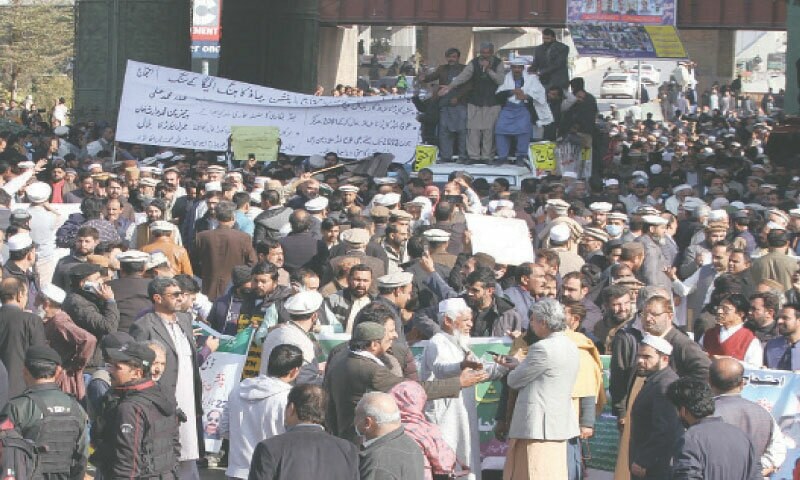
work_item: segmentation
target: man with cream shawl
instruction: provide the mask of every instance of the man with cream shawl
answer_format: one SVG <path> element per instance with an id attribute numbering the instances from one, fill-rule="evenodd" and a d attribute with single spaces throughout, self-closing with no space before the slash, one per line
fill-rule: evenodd
<path id="1" fill-rule="evenodd" d="M 552 123 L 553 119 L 546 97 L 546 92 L 537 75 L 525 71 L 526 61 L 522 59 L 516 59 L 511 62 L 511 71 L 507 73 L 504 82 L 497 90 L 497 100 L 501 103 L 502 107 L 495 129 L 495 140 L 497 151 L 498 162 L 504 162 L 510 156 L 519 160 L 528 157 L 528 148 L 531 138 L 533 121 L 540 127 Z M 515 154 L 511 155 L 512 138 L 516 142 Z"/>

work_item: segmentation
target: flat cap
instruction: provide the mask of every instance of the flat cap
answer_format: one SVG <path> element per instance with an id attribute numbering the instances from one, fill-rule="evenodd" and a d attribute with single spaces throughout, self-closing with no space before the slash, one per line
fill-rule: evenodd
<path id="1" fill-rule="evenodd" d="M 139 184 L 143 186 L 151 187 L 155 187 L 160 183 L 159 180 L 152 178 L 148 177 L 144 177 L 139 180 Z"/>
<path id="2" fill-rule="evenodd" d="M 107 354 L 112 361 L 124 362 L 133 361 L 137 361 L 148 367 L 155 361 L 155 352 L 148 347 L 146 343 L 133 341 L 125 344 L 118 348 L 110 348 L 107 350 Z"/>
<path id="3" fill-rule="evenodd" d="M 59 354 L 54 349 L 47 345 L 32 345 L 25 352 L 25 363 L 39 361 L 52 362 L 58 365 L 62 365 L 62 360 Z"/>
<path id="4" fill-rule="evenodd" d="M 412 220 L 413 216 L 409 213 L 403 210 L 399 209 L 395 209 L 390 211 L 389 219 L 400 220 Z"/>
<path id="5" fill-rule="evenodd" d="M 366 229 L 358 228 L 353 228 L 343 231 L 340 236 L 340 239 L 345 242 L 352 245 L 366 245 L 369 241 L 370 237 L 369 233 Z"/>
<path id="6" fill-rule="evenodd" d="M 373 341 L 382 340 L 385 336 L 385 330 L 384 326 L 376 322 L 366 321 L 368 322 L 363 322 L 357 325 L 353 331 L 352 340 L 357 341 Z"/>
<path id="7" fill-rule="evenodd" d="M 594 212 L 607 213 L 611 211 L 613 206 L 607 202 L 594 202 L 589 205 L 589 209 Z"/>
<path id="8" fill-rule="evenodd" d="M 288 299 L 284 304 L 287 311 L 290 315 L 307 315 L 318 311 L 323 301 L 322 295 L 315 291 L 301 291 Z"/>
<path id="9" fill-rule="evenodd" d="M 403 271 L 385 275 L 378 278 L 378 283 L 379 287 L 384 288 L 392 288 L 401 287 L 410 284 L 413 280 L 413 274 L 406 272 Z"/>
<path id="10" fill-rule="evenodd" d="M 342 192 L 349 193 L 358 193 L 359 189 L 357 186 L 353 185 L 343 185 L 339 187 L 338 186 L 338 190 Z"/>
<path id="11" fill-rule="evenodd" d="M 389 209 L 383 206 L 375 206 L 370 209 L 370 217 L 375 218 L 388 219 L 390 215 Z"/>

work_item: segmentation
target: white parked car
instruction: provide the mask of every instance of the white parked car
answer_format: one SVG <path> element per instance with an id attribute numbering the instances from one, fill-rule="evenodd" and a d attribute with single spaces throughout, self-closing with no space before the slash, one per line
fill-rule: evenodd
<path id="1" fill-rule="evenodd" d="M 655 68 L 652 64 L 646 64 L 642 63 L 641 68 L 642 82 L 648 84 L 653 85 L 657 85 L 661 83 L 661 76 L 660 71 Z M 635 74 L 639 72 L 639 64 L 631 66 L 630 71 Z"/>
<path id="2" fill-rule="evenodd" d="M 601 89 L 601 98 L 612 98 L 623 97 L 634 98 L 636 97 L 637 83 L 636 75 L 628 73 L 612 73 L 605 77 L 602 82 Z"/>

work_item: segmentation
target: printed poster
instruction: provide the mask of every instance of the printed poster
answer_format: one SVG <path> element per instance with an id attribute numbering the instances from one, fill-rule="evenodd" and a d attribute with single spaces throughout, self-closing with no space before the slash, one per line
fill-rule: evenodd
<path id="1" fill-rule="evenodd" d="M 202 386 L 202 402 L 203 412 L 202 421 L 206 452 L 219 453 L 222 443 L 221 433 L 219 429 L 223 412 L 227 407 L 228 398 L 235 385 L 239 383 L 246 358 L 247 351 L 252 339 L 253 333 L 253 328 L 246 328 L 234 337 L 225 339 L 221 337 L 218 349 L 209 355 L 205 362 L 199 367 Z"/>
<path id="2" fill-rule="evenodd" d="M 280 145 L 280 129 L 277 127 L 265 126 L 231 126 L 231 147 L 233 151 L 235 160 L 246 160 L 252 153 L 258 162 L 271 162 L 276 160 Z"/>

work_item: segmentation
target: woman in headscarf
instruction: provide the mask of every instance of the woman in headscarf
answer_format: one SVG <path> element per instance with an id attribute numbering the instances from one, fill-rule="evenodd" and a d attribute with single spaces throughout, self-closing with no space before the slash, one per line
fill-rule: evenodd
<path id="1" fill-rule="evenodd" d="M 394 397 L 400 411 L 401 421 L 407 435 L 413 439 L 419 446 L 423 453 L 425 464 L 425 480 L 432 480 L 435 475 L 447 475 L 455 471 L 456 465 L 456 454 L 445 442 L 438 426 L 429 422 L 423 413 L 427 399 L 427 395 L 419 383 L 411 381 L 404 381 L 393 387 L 390 392 Z"/>

